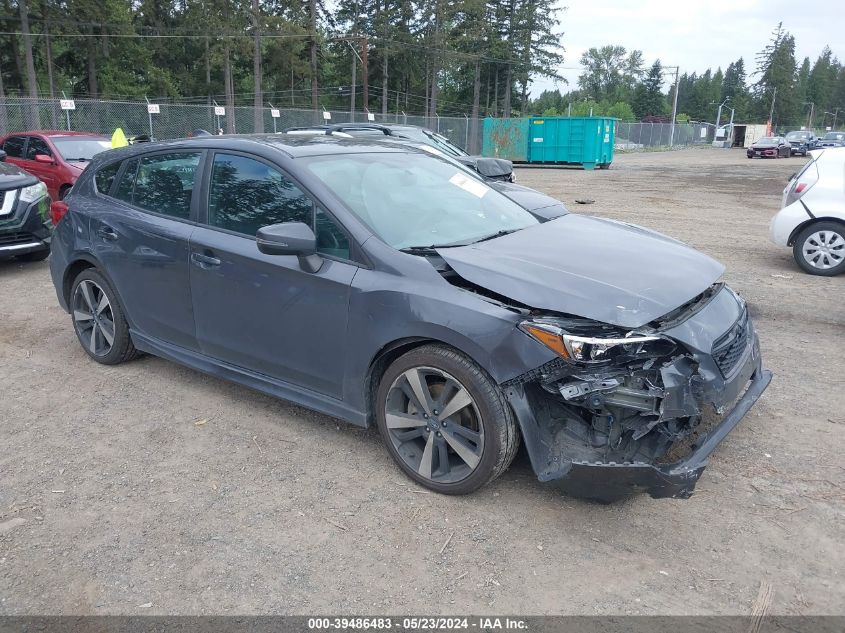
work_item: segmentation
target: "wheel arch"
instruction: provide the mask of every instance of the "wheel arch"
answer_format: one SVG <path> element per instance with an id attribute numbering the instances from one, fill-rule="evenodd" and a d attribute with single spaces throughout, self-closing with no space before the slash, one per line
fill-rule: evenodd
<path id="1" fill-rule="evenodd" d="M 821 222 L 833 222 L 838 224 L 845 229 L 845 220 L 836 217 L 824 216 L 816 216 L 818 217 L 809 218 L 801 223 L 792 230 L 787 241 L 787 246 L 790 247 L 794 246 L 795 241 L 800 233 L 806 228 L 814 224 Z"/>
<path id="2" fill-rule="evenodd" d="M 372 358 L 369 364 L 364 382 L 364 401 L 367 425 L 375 424 L 375 399 L 381 379 L 387 369 L 395 360 L 414 349 L 426 345 L 438 345 L 452 350 L 466 357 L 477 365 L 483 371 L 490 376 L 494 383 L 498 383 L 491 369 L 483 359 L 479 358 L 480 354 L 471 352 L 472 344 L 462 345 L 460 340 L 447 340 L 448 336 L 428 335 L 408 336 L 391 341 L 383 345 Z"/>
<path id="3" fill-rule="evenodd" d="M 419 347 L 430 344 L 436 344 L 445 346 L 464 354 L 466 353 L 443 341 L 433 338 L 421 336 L 409 336 L 389 342 L 378 351 L 370 361 L 364 383 L 364 398 L 367 426 L 375 425 L 375 399 L 381 379 L 389 366 L 397 359 L 408 352 Z"/>
<path id="4" fill-rule="evenodd" d="M 94 268 L 106 279 L 115 295 L 116 300 L 128 323 L 132 326 L 132 321 L 125 308 L 118 287 L 98 259 L 91 254 L 87 253 L 81 253 L 66 268 L 63 275 L 62 284 L 62 292 L 66 305 L 70 305 L 72 285 L 77 276 L 86 269 Z"/>

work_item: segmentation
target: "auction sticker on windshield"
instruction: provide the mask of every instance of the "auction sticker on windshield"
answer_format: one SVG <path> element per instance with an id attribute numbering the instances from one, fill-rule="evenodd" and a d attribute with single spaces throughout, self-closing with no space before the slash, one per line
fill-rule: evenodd
<path id="1" fill-rule="evenodd" d="M 484 184 L 472 178 L 467 177 L 459 173 L 455 173 L 449 180 L 449 182 L 479 198 L 482 198 L 490 189 Z"/>

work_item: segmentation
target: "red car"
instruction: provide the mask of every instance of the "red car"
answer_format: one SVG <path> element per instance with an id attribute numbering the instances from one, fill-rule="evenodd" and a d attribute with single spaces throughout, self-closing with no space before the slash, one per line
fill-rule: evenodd
<path id="1" fill-rule="evenodd" d="M 0 148 L 7 153 L 7 162 L 14 164 L 36 176 L 47 186 L 50 197 L 54 200 L 62 199 L 94 155 L 112 147 L 108 137 L 92 133 L 67 131 L 38 130 L 25 132 L 15 132 L 0 138 Z"/>

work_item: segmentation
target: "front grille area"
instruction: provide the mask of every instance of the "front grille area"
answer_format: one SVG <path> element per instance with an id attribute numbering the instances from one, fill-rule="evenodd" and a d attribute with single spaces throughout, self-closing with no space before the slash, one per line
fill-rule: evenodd
<path id="1" fill-rule="evenodd" d="M 7 246 L 30 243 L 34 241 L 41 241 L 30 233 L 19 232 L 13 233 L 0 233 L 0 247 Z"/>
<path id="2" fill-rule="evenodd" d="M 735 366 L 741 357 L 748 341 L 749 331 L 749 326 L 747 313 L 744 313 L 737 323 L 725 334 L 714 343 L 712 355 L 722 374 L 726 376 Z"/>

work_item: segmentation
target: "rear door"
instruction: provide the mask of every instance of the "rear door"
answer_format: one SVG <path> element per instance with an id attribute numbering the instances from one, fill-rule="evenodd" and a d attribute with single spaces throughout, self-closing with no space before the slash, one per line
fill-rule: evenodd
<path id="1" fill-rule="evenodd" d="M 350 260 L 350 241 L 344 230 L 278 166 L 246 154 L 218 151 L 209 160 L 206 179 L 207 199 L 206 225 L 197 227 L 191 238 L 191 291 L 199 345 L 204 353 L 220 360 L 340 399 L 347 344 L 346 335 L 350 286 L 358 266 Z M 254 236 L 260 227 L 283 222 L 304 222 L 316 230 L 318 249 L 326 259 L 318 273 L 303 272 L 296 256 L 272 256 L 259 253 Z"/>
<path id="2" fill-rule="evenodd" d="M 98 195 L 96 209 L 92 209 L 90 229 L 95 253 L 116 286 L 134 330 L 148 337 L 192 350 L 197 349 L 189 284 L 189 239 L 195 228 L 196 211 L 195 184 L 204 156 L 202 151 L 165 151 L 125 160 L 107 196 Z M 108 181 L 95 175 L 95 182 Z"/>

